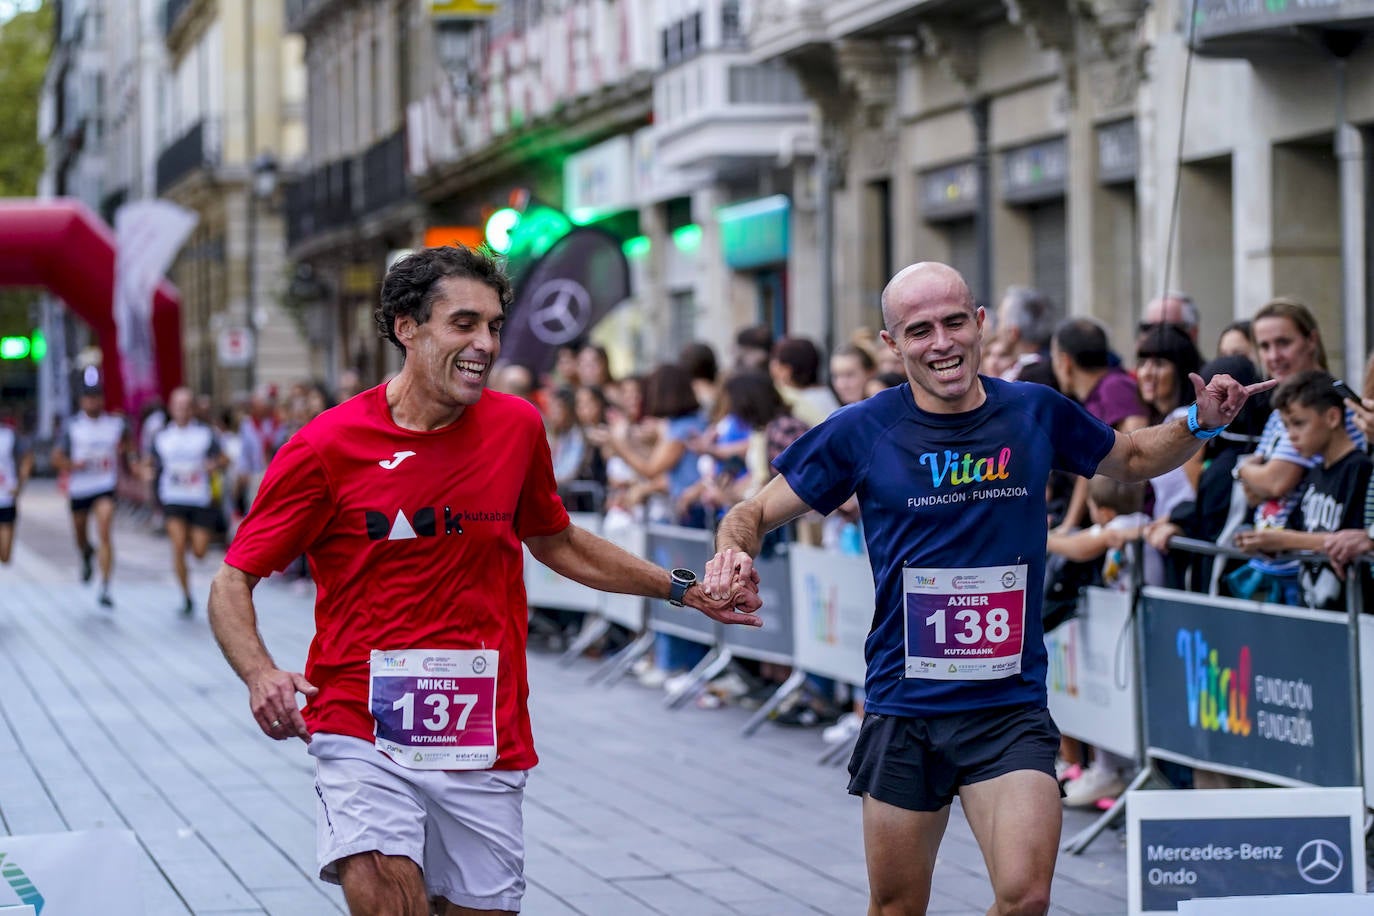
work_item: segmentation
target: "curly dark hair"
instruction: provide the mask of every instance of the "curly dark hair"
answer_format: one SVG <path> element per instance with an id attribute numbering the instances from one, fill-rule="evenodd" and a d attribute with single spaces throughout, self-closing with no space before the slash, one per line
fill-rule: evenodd
<path id="1" fill-rule="evenodd" d="M 456 277 L 474 280 L 490 287 L 496 292 L 504 314 L 513 303 L 514 293 L 503 264 L 488 249 L 454 245 L 421 249 L 396 261 L 383 280 L 379 305 L 373 312 L 379 335 L 404 352 L 404 348 L 395 335 L 395 319 L 400 316 L 409 316 L 419 324 L 427 323 L 434 302 L 438 295 L 437 282 L 444 277 Z"/>

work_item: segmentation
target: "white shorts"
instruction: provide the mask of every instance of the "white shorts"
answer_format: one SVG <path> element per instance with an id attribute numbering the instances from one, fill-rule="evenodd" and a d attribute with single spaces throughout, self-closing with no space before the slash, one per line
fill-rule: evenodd
<path id="1" fill-rule="evenodd" d="M 404 769 L 365 741 L 349 736 L 314 734 L 308 751 L 316 758 L 317 850 L 321 879 L 338 885 L 338 860 L 367 851 L 411 858 L 422 870 L 427 894 L 473 909 L 518 911 L 525 888 L 522 806 L 527 770 L 442 771 Z"/>

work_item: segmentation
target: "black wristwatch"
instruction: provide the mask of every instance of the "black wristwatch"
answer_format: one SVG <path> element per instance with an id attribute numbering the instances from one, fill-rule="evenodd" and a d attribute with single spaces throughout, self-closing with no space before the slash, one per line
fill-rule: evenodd
<path id="1" fill-rule="evenodd" d="M 670 571 L 671 582 L 670 593 L 668 603 L 676 607 L 684 607 L 683 600 L 687 591 L 697 580 L 697 575 L 690 569 L 676 568 Z"/>

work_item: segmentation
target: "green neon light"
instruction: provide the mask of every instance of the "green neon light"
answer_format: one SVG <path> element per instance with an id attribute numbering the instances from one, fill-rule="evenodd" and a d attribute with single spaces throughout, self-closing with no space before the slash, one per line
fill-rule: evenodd
<path id="1" fill-rule="evenodd" d="M 651 250 L 652 245 L 651 240 L 646 236 L 640 235 L 627 239 L 622 245 L 622 249 L 626 257 L 630 259 L 637 259 L 647 257 Z"/>
<path id="2" fill-rule="evenodd" d="M 521 222 L 521 213 L 511 208 L 503 208 L 492 214 L 485 227 L 485 236 L 488 244 L 492 250 L 500 254 L 508 254 L 512 246 L 512 234 Z"/>
<path id="3" fill-rule="evenodd" d="M 32 334 L 31 340 L 30 357 L 34 362 L 40 362 L 46 357 L 47 351 L 46 339 L 41 329 L 35 329 Z"/>
<path id="4" fill-rule="evenodd" d="M 29 357 L 31 346 L 30 340 L 26 337 L 14 336 L 0 337 L 0 360 L 19 360 Z"/>
<path id="5" fill-rule="evenodd" d="M 703 232 L 700 226 L 696 224 L 689 224 L 675 229 L 672 234 L 674 245 L 683 253 L 693 253 L 699 249 L 702 243 Z"/>

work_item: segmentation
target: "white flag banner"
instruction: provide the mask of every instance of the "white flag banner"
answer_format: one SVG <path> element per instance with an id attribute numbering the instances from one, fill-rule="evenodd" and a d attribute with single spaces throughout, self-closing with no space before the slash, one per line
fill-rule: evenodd
<path id="1" fill-rule="evenodd" d="M 7 914 L 10 906 L 29 906 L 44 916 L 86 916 L 97 913 L 107 916 L 144 916 L 144 905 L 139 880 L 141 851 L 134 833 L 126 830 L 97 830 L 61 833 L 0 837 L 0 914 Z"/>
<path id="2" fill-rule="evenodd" d="M 157 392 L 155 354 L 153 345 L 152 312 L 155 289 L 199 219 L 194 212 L 165 200 L 135 200 L 120 207 L 115 216 L 116 254 L 114 313 L 126 403 L 136 405 Z"/>

